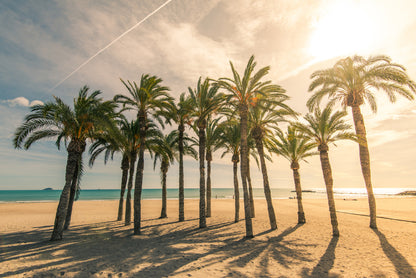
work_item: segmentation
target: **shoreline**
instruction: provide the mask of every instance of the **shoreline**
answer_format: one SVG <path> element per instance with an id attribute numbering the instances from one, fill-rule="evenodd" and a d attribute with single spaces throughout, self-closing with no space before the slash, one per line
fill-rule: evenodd
<path id="1" fill-rule="evenodd" d="M 21 204 L 28 203 L 58 203 L 60 200 L 33 200 L 23 201 L 17 200 L 19 201 L 0 201 L 0 204 L 23 203 Z M 359 196 L 355 196 L 352 194 L 348 194 L 348 196 L 343 196 L 345 195 L 339 196 L 335 195 L 333 199 L 338 200 L 353 201 L 363 199 L 367 199 L 367 196 L 362 196 L 362 194 L 356 194 Z M 380 199 L 402 199 L 415 198 L 416 200 L 416 195 L 387 195 L 377 196 L 376 194 L 376 201 Z M 119 201 L 119 199 L 82 199 L 74 202 L 82 202 L 111 201 Z M 296 200 L 296 196 L 290 196 L 288 197 L 272 197 L 273 200 Z M 327 200 L 326 196 L 317 196 L 313 198 L 307 198 L 303 197 L 302 200 Z M 218 198 L 212 197 L 212 200 L 234 200 L 234 198 L 232 197 Z M 146 198 L 141 201 L 149 200 L 147 201 L 161 201 L 161 198 Z M 169 198 L 168 196 L 167 201 L 179 201 L 179 198 Z M 254 200 L 265 200 L 265 197 L 254 197 Z M 185 200 L 199 200 L 199 198 L 185 198 Z M 240 201 L 243 201 L 243 197 L 240 197 Z M 133 197 L 131 200 L 133 204 Z M 126 200 L 124 197 L 124 203 Z"/>

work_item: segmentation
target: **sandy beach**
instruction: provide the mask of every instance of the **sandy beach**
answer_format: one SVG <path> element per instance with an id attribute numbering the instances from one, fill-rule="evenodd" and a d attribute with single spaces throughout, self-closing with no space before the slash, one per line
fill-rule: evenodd
<path id="1" fill-rule="evenodd" d="M 179 223 L 177 214 L 178 208 L 177 200 L 168 200 L 168 219 L 158 219 L 161 205 L 159 200 L 143 200 L 143 210 L 142 235 L 132 236 L 132 227 L 115 221 L 118 201 L 79 201 L 75 203 L 71 228 L 65 233 L 63 241 L 49 242 L 57 203 L 0 203 L 0 277 L 416 277 L 416 198 L 377 199 L 379 231 L 373 231 L 369 226 L 367 199 L 349 200 L 336 200 L 340 233 L 340 238 L 332 238 L 327 200 L 304 200 L 307 224 L 297 225 L 296 200 L 274 200 L 278 224 L 278 231 L 270 231 L 265 200 L 255 200 L 256 216 L 253 221 L 255 237 L 249 240 L 243 239 L 245 229 L 242 210 L 240 223 L 233 223 L 234 211 L 233 200 L 213 200 L 213 216 L 207 220 L 208 228 L 198 230 L 198 200 L 186 200 L 186 222 Z"/>

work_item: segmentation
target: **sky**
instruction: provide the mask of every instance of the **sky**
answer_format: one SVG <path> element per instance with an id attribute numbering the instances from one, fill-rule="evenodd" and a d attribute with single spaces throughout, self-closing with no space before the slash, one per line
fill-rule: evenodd
<path id="1" fill-rule="evenodd" d="M 70 105 L 81 87 L 87 85 L 93 90 L 101 90 L 104 98 L 109 99 L 116 94 L 127 94 L 120 80 L 139 80 L 140 76 L 147 73 L 161 77 L 176 98 L 189 87 L 195 87 L 199 77 L 231 77 L 230 60 L 242 72 L 250 56 L 254 54 L 259 68 L 270 65 L 271 69 L 267 78 L 285 89 L 290 99 L 287 104 L 303 115 L 307 114 L 306 101 L 312 95 L 308 91 L 310 76 L 314 71 L 331 67 L 340 58 L 356 54 L 366 57 L 381 54 L 390 56 L 394 62 L 404 65 L 412 79 L 416 81 L 416 18 L 414 14 L 416 3 L 411 0 L 368 0 L 364 1 L 318 0 L 189 0 L 85 1 L 45 0 L 41 1 L 3 0 L 0 4 L 0 190 L 21 189 L 63 188 L 66 154 L 65 147 L 58 151 L 52 141 L 37 142 L 28 150 L 15 150 L 12 143 L 13 135 L 32 105 L 52 100 L 56 95 Z M 375 115 L 366 107 L 362 107 L 367 130 L 371 160 L 373 188 L 396 187 L 415 188 L 416 131 L 416 102 L 400 99 L 394 104 L 389 103 L 383 92 L 377 92 L 378 111 Z M 330 146 L 329 153 L 335 188 L 350 187 L 364 187 L 358 156 L 358 144 L 351 142 L 341 142 Z M 92 168 L 86 168 L 81 187 L 85 189 L 119 188 L 121 176 L 120 157 L 116 157 L 105 166 L 102 159 L 98 159 Z M 293 188 L 294 184 L 289 162 L 280 157 L 273 156 L 273 163 L 267 163 L 271 188 Z M 212 174 L 214 188 L 232 187 L 232 174 L 231 157 L 220 159 L 221 151 L 214 155 Z M 307 159 L 309 163 L 301 162 L 301 180 L 303 188 L 322 188 L 324 184 L 319 160 L 318 156 Z M 198 163 L 188 157 L 185 162 L 185 188 L 199 187 Z M 159 168 L 154 171 L 151 160 L 147 156 L 145 163 L 144 188 L 160 188 Z M 168 172 L 168 188 L 176 188 L 178 184 L 177 162 Z M 261 175 L 256 165 L 252 163 L 253 187 L 262 187 Z M 348 111 L 347 121 L 352 125 L 351 111 Z M 83 159 L 88 160 L 88 152 Z"/>

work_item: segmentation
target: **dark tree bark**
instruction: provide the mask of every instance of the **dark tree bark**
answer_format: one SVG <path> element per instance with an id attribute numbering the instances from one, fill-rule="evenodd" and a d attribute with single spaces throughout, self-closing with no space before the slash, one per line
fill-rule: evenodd
<path id="1" fill-rule="evenodd" d="M 122 220 L 123 212 L 124 201 L 124 197 L 126 186 L 128 176 L 129 164 L 129 159 L 127 155 L 123 155 L 121 166 L 122 172 L 121 186 L 120 195 L 118 212 L 117 221 L 121 221 Z"/>
<path id="2" fill-rule="evenodd" d="M 206 203 L 207 207 L 206 212 L 206 217 L 211 217 L 211 168 L 212 154 L 211 152 L 207 152 L 206 156 L 207 166 L 207 178 L 206 189 L 207 187 L 206 194 Z"/>
<path id="3" fill-rule="evenodd" d="M 239 204 L 240 198 L 239 194 L 238 175 L 237 171 L 238 169 L 238 165 L 239 159 L 238 155 L 234 154 L 232 158 L 233 166 L 233 172 L 234 190 L 235 210 L 235 220 L 236 224 L 239 220 L 239 218 L 240 202 Z"/>
<path id="4" fill-rule="evenodd" d="M 353 117 L 356 133 L 359 139 L 359 154 L 361 165 L 361 167 L 366 187 L 368 198 L 369 207 L 370 213 L 370 227 L 377 230 L 376 215 L 376 204 L 375 197 L 373 191 L 371 179 L 370 156 L 367 142 L 366 131 L 362 114 L 359 105 L 352 105 L 352 111 Z"/>
<path id="5" fill-rule="evenodd" d="M 161 214 L 160 218 L 166 218 L 167 216 L 167 188 L 166 184 L 167 168 L 165 163 L 163 161 L 162 164 L 161 168 L 162 176 L 162 205 Z"/>
<path id="6" fill-rule="evenodd" d="M 125 226 L 126 226 L 130 225 L 131 221 L 131 192 L 133 185 L 133 181 L 135 164 L 137 157 L 137 153 L 133 151 L 130 155 L 129 175 L 128 179 L 127 192 L 126 200 L 125 213 Z"/>
<path id="7" fill-rule="evenodd" d="M 206 141 L 205 134 L 205 127 L 199 127 L 199 160 L 200 182 L 200 192 L 199 213 L 200 217 L 199 218 L 199 228 L 205 228 L 206 226 L 206 217 L 205 196 L 205 139 Z"/>
<path id="8" fill-rule="evenodd" d="M 77 188 L 78 183 L 78 179 L 79 165 L 77 165 L 75 170 L 74 175 L 71 186 L 70 193 L 68 208 L 64 226 L 64 230 L 66 230 L 69 228 L 72 216 L 72 214 L 73 204 L 75 199 Z"/>
<path id="9" fill-rule="evenodd" d="M 266 199 L 268 210 L 269 220 L 271 228 L 271 230 L 276 230 L 277 228 L 276 219 L 272 201 L 271 191 L 270 189 L 267 171 L 267 169 L 264 157 L 264 152 L 262 138 L 260 134 L 258 134 L 262 132 L 261 130 L 256 130 L 256 135 L 254 135 L 256 144 L 256 147 L 259 155 L 261 167 L 263 178 L 264 191 Z"/>
<path id="10" fill-rule="evenodd" d="M 183 156 L 184 148 L 183 144 L 184 126 L 182 123 L 178 128 L 179 132 L 178 139 L 179 159 L 179 221 L 181 222 L 185 220 L 184 211 L 184 177 Z"/>
<path id="11" fill-rule="evenodd" d="M 250 170 L 250 160 L 248 156 L 247 162 L 248 166 L 247 167 L 247 178 L 249 189 L 250 208 L 250 213 L 252 218 L 256 217 L 255 216 L 255 211 L 254 200 L 252 184 Z"/>
<path id="12" fill-rule="evenodd" d="M 337 219 L 335 204 L 333 193 L 333 183 L 332 172 L 329 160 L 328 151 L 328 146 L 323 144 L 321 145 L 320 145 L 318 149 L 320 152 L 320 159 L 327 193 L 328 203 L 330 214 L 331 223 L 333 231 L 333 236 L 339 236 L 338 224 Z"/>
<path id="13" fill-rule="evenodd" d="M 54 226 L 50 241 L 61 240 L 63 236 L 64 225 L 67 213 L 72 182 L 76 168 L 84 150 L 85 150 L 86 143 L 82 141 L 77 141 L 71 140 L 67 148 L 68 154 L 66 169 L 65 180 L 65 184 L 61 194 L 57 209 Z"/>
<path id="14" fill-rule="evenodd" d="M 297 198 L 298 210 L 298 224 L 302 224 L 306 222 L 302 201 L 302 193 L 300 177 L 299 170 L 298 172 L 299 167 L 299 163 L 297 162 L 292 162 L 291 165 L 291 169 L 293 170 L 293 174 Z"/>
<path id="15" fill-rule="evenodd" d="M 241 169 L 241 176 L 243 189 L 244 199 L 245 220 L 246 234 L 246 238 L 252 238 L 254 237 L 253 233 L 252 224 L 251 212 L 250 201 L 248 191 L 247 180 L 248 166 L 248 146 L 247 142 L 248 122 L 248 106 L 240 106 L 240 117 L 241 139 L 241 161 L 240 165 Z"/>
<path id="16" fill-rule="evenodd" d="M 139 132 L 140 136 L 140 140 L 139 155 L 136 173 L 135 185 L 134 200 L 134 235 L 139 235 L 141 232 L 141 198 L 143 181 L 144 161 L 145 142 L 146 132 L 146 116 L 145 112 L 140 110 L 138 117 L 140 126 L 140 130 Z"/>

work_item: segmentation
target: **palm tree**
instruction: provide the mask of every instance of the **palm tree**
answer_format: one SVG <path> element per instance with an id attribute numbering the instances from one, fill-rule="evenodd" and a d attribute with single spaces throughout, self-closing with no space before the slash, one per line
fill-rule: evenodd
<path id="1" fill-rule="evenodd" d="M 161 85 L 162 80 L 156 76 L 151 76 L 147 74 L 142 76 L 139 85 L 135 82 L 121 80 L 131 96 L 117 95 L 113 99 L 123 104 L 123 108 L 136 109 L 137 111 L 137 117 L 139 122 L 140 130 L 139 134 L 140 139 L 138 159 L 135 182 L 134 203 L 134 234 L 137 235 L 141 233 L 141 197 L 143 181 L 144 156 L 146 137 L 146 131 L 148 127 L 147 122 L 150 115 L 154 117 L 163 125 L 158 113 L 161 111 L 167 111 L 172 105 L 172 99 L 168 93 L 169 89 L 166 87 Z"/>
<path id="2" fill-rule="evenodd" d="M 286 121 L 284 118 L 285 115 L 296 115 L 288 106 L 282 103 L 289 98 L 282 92 L 279 96 L 279 100 L 275 99 L 273 103 L 268 99 L 260 98 L 260 101 L 250 110 L 249 119 L 250 133 L 254 140 L 255 141 L 256 149 L 260 159 L 260 163 L 263 179 L 264 192 L 265 194 L 267 205 L 271 230 L 277 229 L 275 214 L 273 206 L 271 193 L 265 160 L 264 148 L 264 144 L 268 145 L 268 143 L 274 136 L 273 131 L 279 130 L 278 126 L 278 122 Z"/>
<path id="3" fill-rule="evenodd" d="M 199 160 L 200 180 L 200 184 L 199 223 L 199 228 L 206 228 L 206 217 L 205 194 L 205 162 L 206 140 L 205 132 L 207 125 L 207 121 L 209 117 L 220 109 L 223 102 L 223 95 L 218 93 L 219 86 L 210 84 L 208 77 L 203 82 L 201 76 L 198 81 L 196 89 L 189 88 L 190 100 L 193 110 L 191 114 L 195 121 L 195 126 L 198 130 L 199 146 Z"/>
<path id="4" fill-rule="evenodd" d="M 99 139 L 91 145 L 90 150 L 91 157 L 90 160 L 90 165 L 91 167 L 100 153 L 105 152 L 104 160 L 105 164 L 108 161 L 109 157 L 113 158 L 115 152 L 122 152 L 122 159 L 121 164 L 122 174 L 121 187 L 117 221 L 122 220 L 124 197 L 125 190 L 127 185 L 127 193 L 125 215 L 125 225 L 129 225 L 131 221 L 131 197 L 132 181 L 134 174 L 134 168 L 137 157 L 137 153 L 139 148 L 139 136 L 140 128 L 138 120 L 128 121 L 124 115 L 120 114 L 118 121 L 118 129 L 102 134 Z"/>
<path id="5" fill-rule="evenodd" d="M 220 86 L 229 92 L 228 98 L 227 102 L 234 107 L 239 114 L 240 120 L 241 143 L 240 147 L 241 163 L 241 176 L 244 195 L 245 220 L 246 224 L 246 238 L 252 238 L 253 234 L 251 216 L 251 208 L 247 185 L 248 169 L 248 145 L 247 141 L 248 129 L 248 116 L 249 108 L 255 105 L 259 96 L 264 95 L 270 96 L 276 93 L 281 93 L 282 89 L 280 86 L 271 84 L 271 81 L 260 81 L 268 74 L 270 67 L 268 66 L 262 68 L 256 72 L 254 72 L 256 64 L 254 61 L 254 56 L 251 56 L 248 62 L 242 78 L 235 69 L 233 64 L 230 60 L 230 64 L 233 75 L 233 79 L 227 78 L 221 78 L 217 81 Z"/>
<path id="6" fill-rule="evenodd" d="M 177 135 L 175 130 L 167 135 L 162 135 L 158 138 L 155 141 L 151 148 L 154 155 L 154 169 L 155 169 L 157 161 L 160 161 L 160 168 L 162 188 L 162 205 L 161 214 L 160 218 L 166 218 L 167 216 L 166 207 L 167 209 L 167 192 L 166 179 L 168 170 L 170 165 L 174 162 L 174 158 L 175 154 L 173 150 L 173 146 L 177 136 Z"/>
<path id="7" fill-rule="evenodd" d="M 224 151 L 221 156 L 222 159 L 226 154 L 231 154 L 232 156 L 231 160 L 233 164 L 233 181 L 234 189 L 235 211 L 235 220 L 236 224 L 239 220 L 239 212 L 240 206 L 239 201 L 240 199 L 239 194 L 239 190 L 237 170 L 238 165 L 239 161 L 240 149 L 240 137 L 241 135 L 239 123 L 231 120 L 228 120 L 221 125 L 220 141 L 219 145 L 226 149 Z"/>
<path id="8" fill-rule="evenodd" d="M 56 138 L 56 144 L 59 150 L 61 141 L 69 142 L 67 149 L 68 154 L 65 177 L 65 184 L 62 191 L 57 209 L 54 227 L 51 238 L 51 240 L 58 240 L 62 239 L 64 227 L 64 223 L 67 215 L 71 187 L 81 161 L 82 155 L 85 150 L 87 139 L 93 139 L 106 128 L 110 128 L 113 124 L 114 110 L 116 106 L 112 101 L 104 101 L 98 97 L 101 93 L 100 91 L 94 91 L 90 96 L 88 93 L 89 87 L 85 86 L 79 90 L 78 96 L 74 101 L 74 107 L 73 109 L 64 103 L 60 98 L 56 97 L 54 102 L 47 102 L 41 105 L 36 105 L 31 108 L 31 113 L 26 116 L 23 124 L 16 130 L 14 138 L 14 144 L 15 148 L 23 148 L 27 149 L 35 142 L 41 139 L 48 138 Z"/>
<path id="9" fill-rule="evenodd" d="M 177 104 L 178 105 L 172 105 L 171 109 L 167 110 L 164 115 L 168 122 L 173 121 L 178 125 L 178 137 L 177 146 L 179 154 L 179 222 L 185 221 L 184 208 L 184 168 L 183 164 L 184 150 L 184 141 L 188 140 L 187 134 L 185 132 L 185 124 L 191 125 L 191 113 L 192 109 L 190 97 L 186 97 L 185 93 L 182 93 Z"/>
<path id="10" fill-rule="evenodd" d="M 353 140 L 356 138 L 354 134 L 349 131 L 351 127 L 350 125 L 346 124 L 343 118 L 347 113 L 339 111 L 332 113 L 332 108 L 330 104 L 321 112 L 318 108 L 314 110 L 314 114 L 307 114 L 305 117 L 307 124 L 294 123 L 294 127 L 300 131 L 318 146 L 318 150 L 320 155 L 321 166 L 326 187 L 329 208 L 331 221 L 333 232 L 333 236 L 339 236 L 338 224 L 337 220 L 334 197 L 333 194 L 333 182 L 331 166 L 330 165 L 328 153 L 329 149 L 329 144 L 339 140 L 348 139 Z"/>
<path id="11" fill-rule="evenodd" d="M 302 224 L 306 222 L 302 201 L 302 191 L 299 170 L 300 167 L 299 162 L 306 159 L 308 157 L 319 154 L 316 152 L 312 151 L 317 145 L 309 139 L 311 138 L 306 137 L 300 132 L 290 125 L 287 129 L 287 131 L 284 135 L 281 131 L 276 131 L 277 138 L 272 142 L 274 143 L 272 146 L 271 151 L 277 154 L 281 155 L 285 158 L 290 162 L 290 168 L 292 169 L 297 197 L 298 209 L 298 223 Z"/>
<path id="12" fill-rule="evenodd" d="M 408 99 L 413 99 L 416 91 L 416 85 L 407 74 L 405 68 L 398 64 L 392 63 L 390 58 L 386 56 L 377 56 L 366 59 L 360 56 L 354 56 L 339 60 L 332 68 L 314 72 L 311 76 L 312 82 L 309 87 L 309 92 L 314 91 L 314 93 L 307 103 L 308 107 L 311 109 L 320 102 L 324 96 L 328 96 L 330 103 L 335 102 L 341 102 L 343 107 L 350 106 L 352 110 L 352 114 L 356 133 L 359 139 L 359 153 L 362 171 L 368 195 L 368 199 L 370 212 L 370 227 L 377 230 L 376 217 L 376 204 L 373 192 L 371 178 L 370 158 L 364 121 L 361 111 L 360 106 L 367 102 L 375 114 L 377 107 L 374 93 L 378 91 L 384 91 L 388 96 L 390 101 L 395 103 L 397 94 L 403 96 Z"/>
<path id="13" fill-rule="evenodd" d="M 161 214 L 160 218 L 167 218 L 166 210 L 167 196 L 166 179 L 167 173 L 171 164 L 176 160 L 179 160 L 179 133 L 177 130 L 173 130 L 167 135 L 162 135 L 154 136 L 153 140 L 150 142 L 148 147 L 154 155 L 154 169 L 155 169 L 157 161 L 160 161 L 160 165 L 162 188 L 162 207 Z M 192 156 L 193 158 L 197 158 L 197 153 L 193 147 L 187 143 L 191 140 L 186 136 L 182 140 L 183 154 Z"/>
<path id="14" fill-rule="evenodd" d="M 206 217 L 211 217 L 211 171 L 212 153 L 220 148 L 219 142 L 221 133 L 221 129 L 219 127 L 219 123 L 220 118 L 212 120 L 208 120 L 206 131 L 206 156 L 207 166 L 206 195 L 206 200 L 207 204 L 206 211 Z"/>

